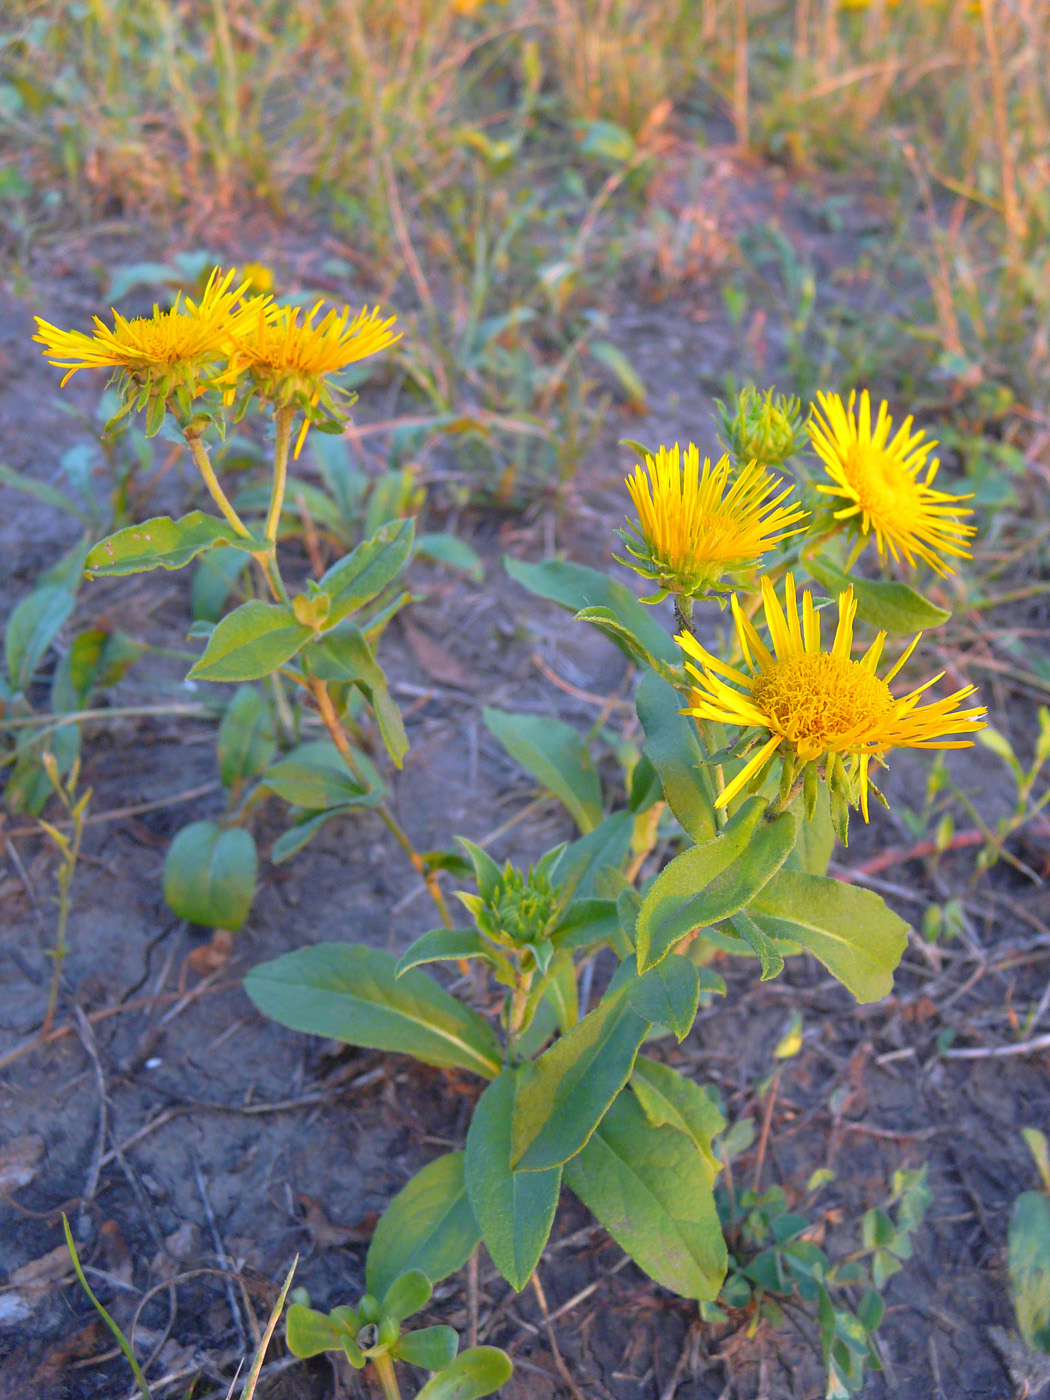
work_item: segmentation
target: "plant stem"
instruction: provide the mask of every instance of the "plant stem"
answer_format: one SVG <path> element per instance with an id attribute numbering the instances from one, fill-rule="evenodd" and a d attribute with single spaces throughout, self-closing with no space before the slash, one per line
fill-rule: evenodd
<path id="1" fill-rule="evenodd" d="M 367 789 L 370 784 L 357 763 L 355 755 L 325 683 L 317 677 L 308 675 L 307 682 L 323 723 L 354 779 Z M 381 802 L 375 809 L 424 882 L 445 927 L 451 929 L 453 924 L 446 900 L 433 870 L 429 868 L 405 831 L 385 802 Z"/>
<path id="2" fill-rule="evenodd" d="M 401 1400 L 401 1395 L 393 1363 L 388 1353 L 384 1352 L 370 1358 L 375 1370 L 384 1394 L 385 1400 Z"/>
<path id="3" fill-rule="evenodd" d="M 270 504 L 265 526 L 264 534 L 273 551 L 276 546 L 277 532 L 286 489 L 289 448 L 294 410 L 293 406 L 283 406 L 276 409 L 275 420 L 276 435 L 273 466 L 274 474 Z"/>
<path id="4" fill-rule="evenodd" d="M 533 970 L 519 972 L 518 980 L 512 991 L 508 1014 L 507 1028 L 508 1056 L 511 1063 L 515 1062 L 517 1046 L 524 1029 L 523 1023 L 534 974 Z"/>
<path id="5" fill-rule="evenodd" d="M 190 429 L 183 429 L 183 435 L 189 447 L 194 463 L 200 472 L 213 499 L 227 521 L 242 538 L 250 538 L 250 532 L 233 507 L 223 490 L 216 476 L 207 451 L 199 435 Z"/>

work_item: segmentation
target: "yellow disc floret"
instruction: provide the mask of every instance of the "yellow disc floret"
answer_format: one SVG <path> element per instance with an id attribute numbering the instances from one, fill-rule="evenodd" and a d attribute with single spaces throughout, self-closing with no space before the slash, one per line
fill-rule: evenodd
<path id="1" fill-rule="evenodd" d="M 851 659 L 857 604 L 851 588 L 838 597 L 838 625 L 830 651 L 821 647 L 821 619 L 808 590 L 804 593 L 800 615 L 793 576 L 786 575 L 786 607 L 782 607 L 768 577 L 762 580 L 763 605 L 771 646 L 766 645 L 733 596 L 732 607 L 739 645 L 747 670 L 722 663 L 686 632 L 676 639 L 687 656 L 686 669 L 695 681 L 685 713 L 701 718 L 759 730 L 760 747 L 722 792 L 715 805 L 724 806 L 760 773 L 777 752 L 794 773 L 806 763 L 823 761 L 826 777 L 830 763 L 840 760 L 867 820 L 869 771 L 892 747 L 953 748 L 970 746 L 970 740 L 955 737 L 985 728 L 984 708 L 959 709 L 959 704 L 975 692 L 970 685 L 943 699 L 920 705 L 919 698 L 941 677 L 937 676 L 898 699 L 888 686 L 919 642 L 918 636 L 884 679 L 876 673 L 887 634 L 881 631 L 860 660 Z"/>
<path id="2" fill-rule="evenodd" d="M 625 482 L 638 514 L 638 523 L 628 522 L 636 540 L 623 536 L 628 549 L 639 563 L 631 565 L 641 574 L 658 582 L 661 590 L 692 597 L 716 586 L 725 573 L 753 565 L 763 554 L 789 535 L 797 533 L 807 513 L 798 503 L 784 504 L 792 489 L 754 462 L 735 471 L 727 455 L 714 465 L 706 457 L 701 468 L 697 446 L 690 444 L 683 457 L 677 444 L 670 450 L 662 446 L 655 455 L 647 455 L 644 469 L 640 464 Z"/>
<path id="3" fill-rule="evenodd" d="M 173 308 L 163 311 L 155 306 L 151 317 L 126 318 L 113 310 L 113 328 L 107 327 L 99 317 L 94 318 L 95 332 L 92 336 L 76 330 L 63 330 L 37 317 L 38 333 L 33 339 L 45 346 L 44 355 L 54 365 L 67 369 L 62 385 L 80 368 L 102 367 L 124 372 L 138 383 L 160 381 L 172 377 L 185 384 L 202 376 L 202 371 L 223 359 L 231 337 L 248 321 L 263 313 L 267 299 L 260 298 L 238 305 L 250 285 L 247 281 L 231 290 L 234 273 L 214 270 L 199 301 L 177 297 Z"/>
<path id="4" fill-rule="evenodd" d="M 886 402 L 881 404 L 873 427 L 869 394 L 864 390 L 855 414 L 855 391 L 844 406 L 841 396 L 817 393 L 823 416 L 815 409 L 807 426 L 813 446 L 832 481 L 817 484 L 817 490 L 838 500 L 834 518 L 856 529 L 863 538 L 873 534 L 881 557 L 887 553 L 912 565 L 920 559 L 941 575 L 954 572 L 944 558 L 969 558 L 967 543 L 975 529 L 958 518 L 973 513 L 960 503 L 969 498 L 935 490 L 933 485 L 939 466 L 938 458 L 929 459 L 936 441 L 926 441 L 923 430 L 912 432 L 913 419 L 909 416 L 891 439 L 892 422 Z"/>

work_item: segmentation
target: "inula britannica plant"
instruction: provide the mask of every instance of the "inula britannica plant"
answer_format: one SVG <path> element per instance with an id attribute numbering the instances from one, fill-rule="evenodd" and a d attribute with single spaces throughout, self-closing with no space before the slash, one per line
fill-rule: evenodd
<path id="1" fill-rule="evenodd" d="M 350 402 L 337 377 L 348 365 L 393 343 L 392 321 L 377 314 L 281 308 L 216 270 L 202 298 L 85 336 L 41 323 L 39 339 L 60 367 L 112 366 L 124 411 L 144 410 L 153 432 L 174 421 L 219 513 L 156 518 L 103 539 L 86 559 L 91 576 L 180 567 L 216 546 L 242 551 L 256 563 L 260 592 L 205 628 L 192 678 L 241 687 L 273 678 L 319 715 L 328 738 L 262 760 L 259 784 L 293 809 L 289 854 L 331 816 L 367 806 L 378 813 L 429 890 L 441 925 L 422 933 L 400 957 L 363 943 L 308 944 L 250 972 L 244 986 L 257 1007 L 288 1027 L 468 1073 L 481 1089 L 463 1145 L 430 1161 L 389 1204 L 368 1250 L 366 1301 L 337 1315 L 295 1313 L 297 1345 L 363 1357 L 360 1326 L 408 1275 L 420 1292 L 463 1266 L 481 1243 L 512 1288 L 524 1289 L 539 1265 L 564 1187 L 575 1193 L 645 1272 L 668 1289 L 706 1305 L 718 1299 L 731 1262 L 720 1218 L 724 1115 L 717 1093 L 662 1060 L 661 1040 L 688 1036 L 700 1006 L 726 990 L 713 958 L 756 958 L 762 979 L 778 975 L 787 960 L 812 955 L 861 1003 L 888 995 L 907 925 L 874 892 L 828 877 L 833 845 L 848 842 L 851 811 L 869 821 L 879 775 L 902 749 L 956 749 L 985 724 L 969 687 L 944 695 L 939 678 L 910 677 L 922 632 L 948 616 L 921 592 L 925 573 L 942 576 L 964 562 L 972 532 L 962 498 L 935 489 L 931 446 L 908 418 L 893 437 L 888 407 L 822 393 L 807 430 L 821 465 L 805 461 L 799 403 L 749 391 L 721 416 L 727 454 L 712 466 L 692 444 L 644 452 L 625 484 L 636 515 L 622 537 L 652 607 L 674 598 L 666 628 L 614 577 L 562 561 L 506 565 L 515 579 L 605 633 L 638 666 L 637 715 L 644 741 L 623 804 L 608 800 L 587 747 L 568 726 L 489 710 L 488 727 L 568 808 L 578 832 L 526 869 L 462 838 L 457 851 L 419 852 L 392 811 L 388 782 L 368 748 L 368 710 L 392 764 L 400 766 L 408 740 L 373 647 L 405 595 L 399 584 L 414 549 L 411 517 L 384 526 L 314 581 L 290 584 L 277 556 L 290 461 L 310 427 L 338 432 Z M 249 410 L 273 419 L 273 463 L 268 498 L 253 515 L 234 508 L 213 467 L 209 447 Z M 828 1294 L 832 1276 L 799 1246 L 792 1255 L 820 1309 L 831 1395 L 853 1394 L 873 1352 Z M 244 874 L 217 828 L 186 849 L 176 888 L 214 891 Z M 922 1183 L 901 1184 L 900 1257 L 921 1214 Z M 459 969 L 455 995 L 427 967 L 444 962 Z M 450 872 L 468 880 L 452 905 L 442 885 Z M 394 1323 L 370 1340 L 397 1353 Z"/>

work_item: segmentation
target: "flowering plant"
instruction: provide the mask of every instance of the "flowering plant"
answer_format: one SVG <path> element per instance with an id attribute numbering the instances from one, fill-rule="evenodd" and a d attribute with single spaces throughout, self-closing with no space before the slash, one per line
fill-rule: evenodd
<path id="1" fill-rule="evenodd" d="M 293 425 L 338 426 L 345 409 L 327 376 L 391 342 L 390 320 L 273 308 L 216 273 L 202 301 L 82 339 L 42 324 L 40 340 L 66 369 L 100 362 L 116 368 L 126 406 L 174 416 L 223 519 L 198 512 L 119 530 L 87 556 L 92 575 L 178 567 L 219 543 L 252 556 L 272 597 L 244 602 L 215 625 L 190 676 L 238 684 L 278 674 L 315 705 L 332 741 L 328 757 L 299 751 L 267 769 L 262 781 L 308 812 L 307 825 L 359 804 L 375 807 L 427 885 L 442 920 L 400 956 L 352 942 L 304 946 L 250 972 L 244 986 L 257 1007 L 286 1026 L 468 1073 L 484 1083 L 463 1147 L 427 1163 L 389 1204 L 369 1249 L 369 1292 L 380 1297 L 403 1275 L 437 1282 L 461 1267 L 483 1241 L 497 1269 L 517 1291 L 533 1281 L 565 1185 L 580 1198 L 645 1272 L 672 1291 L 709 1304 L 720 1295 L 728 1258 L 715 1192 L 724 1119 L 716 1093 L 684 1076 L 646 1047 L 667 1035 L 685 1039 L 701 1002 L 726 990 L 710 963 L 715 953 L 756 957 L 763 980 L 779 974 L 787 958 L 811 953 L 862 1003 L 888 994 L 907 926 L 875 893 L 827 876 L 834 842 L 847 842 L 851 809 L 868 819 L 875 775 L 895 748 L 958 748 L 985 722 L 969 688 L 924 701 L 939 678 L 891 691 L 919 638 L 880 676 L 888 636 L 932 626 L 948 616 L 907 581 L 851 572 L 872 538 L 880 560 L 949 573 L 972 535 L 963 498 L 932 489 L 931 447 L 907 420 L 892 438 L 889 412 L 824 394 L 807 430 L 829 480 L 787 479 L 801 442 L 796 404 L 750 396 L 722 420 L 730 446 L 762 442 L 763 460 L 725 457 L 713 467 L 692 446 L 648 453 L 626 485 L 639 517 L 625 540 L 635 569 L 658 587 L 643 603 L 675 597 L 673 633 L 608 574 L 561 562 L 506 564 L 513 578 L 604 632 L 643 670 L 635 701 L 644 743 L 623 808 L 607 810 L 588 748 L 568 726 L 487 710 L 488 727 L 569 809 L 580 833 L 525 872 L 461 841 L 475 888 L 458 894 L 472 926 L 456 926 L 437 876 L 457 864 L 444 853 L 418 853 L 385 802 L 384 782 L 355 746 L 345 706 L 352 686 L 369 700 L 391 760 L 400 765 L 408 740 L 370 645 L 396 600 L 362 626 L 350 620 L 394 581 L 412 552 L 411 522 L 389 524 L 293 597 L 276 560 Z M 247 526 L 224 493 L 205 450 L 204 435 L 254 401 L 274 416 L 272 492 L 262 529 Z M 833 1328 L 828 1338 L 829 1394 L 853 1394 L 859 1366 Z M 340 1323 L 296 1313 L 295 1329 L 319 1328 L 320 1348 L 345 1345 Z M 734 629 L 721 645 L 701 639 L 704 620 L 724 608 L 728 592 Z M 673 819 L 678 854 L 660 868 L 657 840 L 660 815 Z M 608 949 L 616 968 L 592 1006 L 593 964 Z M 423 968 L 437 962 L 459 966 L 458 998 Z M 374 1356 L 382 1369 L 400 1346 L 392 1324 Z M 221 884 L 222 865 L 213 842 L 205 874 Z M 864 624 L 876 632 L 855 659 L 855 630 Z M 822 1279 L 813 1280 L 822 1311 L 835 1312 Z M 365 1302 L 350 1319 L 359 1352 Z"/>

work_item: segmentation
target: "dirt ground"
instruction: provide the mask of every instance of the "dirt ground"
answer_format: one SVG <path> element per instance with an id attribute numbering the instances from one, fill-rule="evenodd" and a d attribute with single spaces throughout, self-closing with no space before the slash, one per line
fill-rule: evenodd
<path id="1" fill-rule="evenodd" d="M 87 1400 L 131 1394 L 128 1371 L 57 1255 L 64 1209 L 84 1243 L 95 1286 L 126 1328 L 141 1304 L 136 1338 L 163 1395 L 223 1395 L 292 1259 L 318 1307 L 358 1297 L 370 1223 L 419 1165 L 462 1142 L 478 1083 L 289 1032 L 257 1015 L 239 985 L 248 967 L 308 942 L 353 938 L 398 951 L 433 922 L 425 897 L 376 818 L 366 814 L 330 826 L 287 865 L 262 864 L 257 900 L 229 961 L 203 977 L 186 963 L 207 937 L 174 918 L 161 897 L 162 856 L 179 826 L 220 810 L 211 725 L 197 717 L 111 718 L 84 726 L 85 782 L 95 789 L 70 926 L 71 949 L 55 1037 L 0 1066 L 0 1153 L 24 1135 L 41 1140 L 42 1155 L 0 1203 L 0 1395 L 5 1400 Z M 1035 1182 L 1021 1127 L 1050 1125 L 1048 1051 L 963 1058 L 939 1054 L 937 1034 L 953 1028 L 956 1048 L 1004 1048 L 1035 1004 L 1045 1012 L 1025 1033 L 1045 1033 L 1050 921 L 1047 889 L 1003 864 L 971 886 L 972 852 L 964 849 L 931 863 L 915 858 L 868 880 L 917 925 L 928 902 L 958 894 L 968 915 L 965 936 L 930 950 L 914 937 L 886 1001 L 861 1008 L 811 960 L 795 959 L 778 981 L 760 985 L 752 964 L 727 964 L 728 997 L 703 1013 L 673 1060 L 692 1076 L 718 1084 L 733 1119 L 757 1111 L 753 1097 L 792 1010 L 804 1014 L 804 1048 L 783 1070 L 762 1177 L 799 1198 L 816 1167 L 837 1173 L 817 1213 L 834 1256 L 856 1249 L 859 1215 L 885 1196 L 894 1169 L 928 1164 L 933 1201 L 910 1263 L 889 1284 L 881 1341 L 887 1369 L 866 1384 L 870 1400 L 993 1400 L 1018 1394 L 988 1333 L 1013 1322 L 1005 1270 L 1006 1221 L 1015 1195 Z M 651 389 L 648 418 L 611 406 L 599 448 L 581 467 L 562 513 L 464 514 L 457 524 L 487 563 L 482 585 L 418 564 L 412 638 L 395 623 L 381 648 L 413 745 L 394 787 L 397 813 L 424 850 L 462 833 L 521 863 L 572 833 L 562 809 L 541 799 L 480 723 L 483 705 L 552 714 L 587 729 L 609 695 L 630 695 L 624 659 L 607 641 L 511 584 L 498 562 L 504 553 L 535 561 L 556 548 L 578 561 L 603 566 L 623 509 L 621 435 L 652 442 L 696 438 L 711 451 L 710 392 L 742 357 L 746 330 L 729 324 L 716 284 L 699 278 L 658 303 L 627 293 L 613 315 L 614 333 Z M 732 1400 L 820 1397 L 824 1386 L 813 1320 L 792 1310 L 785 1330 L 697 1324 L 695 1307 L 652 1285 L 567 1195 L 541 1268 L 551 1327 L 531 1291 L 516 1297 L 482 1257 L 476 1302 L 479 1339 L 508 1348 L 517 1366 L 507 1400 Z M 120 234 L 88 231 L 36 255 L 33 305 L 5 293 L 0 310 L 0 437 L 7 466 L 50 482 L 77 426 L 53 411 L 58 379 L 29 345 L 32 309 L 62 324 L 86 324 L 99 299 L 89 269 L 165 251 Z M 46 1003 L 56 858 L 27 817 L 7 817 L 0 845 L 0 1058 L 33 1037 Z M 189 572 L 85 585 L 76 619 L 101 614 L 159 648 L 186 645 Z M 76 536 L 72 525 L 23 493 L 0 494 L 0 610 L 5 614 Z M 778 174 L 752 171 L 733 218 L 774 217 L 820 266 L 849 258 L 851 233 L 807 226 Z M 260 1393 L 267 1400 L 333 1400 L 363 1393 L 350 1372 L 288 1358 L 275 1342 Z M 953 762 L 953 772 L 990 821 L 1009 799 L 1000 764 L 980 748 Z M 998 725 L 1029 753 L 1037 697 L 1005 678 L 984 692 Z M 120 704 L 195 698 L 180 685 L 178 661 L 152 656 L 119 689 Z M 912 838 L 882 812 L 835 861 L 839 873 Z M 471 1306 L 464 1277 L 438 1287 L 431 1318 L 468 1329 Z M 997 626 L 1046 629 L 1050 616 L 1042 599 L 997 610 Z M 899 765 L 888 792 L 919 805 L 922 767 Z M 1015 852 L 1042 876 L 1050 875 L 1050 842 L 1019 837 Z M 282 827 L 275 801 L 255 827 L 262 852 Z M 763 325 L 771 373 L 781 361 L 774 310 Z M 87 407 L 97 387 L 78 375 L 66 396 Z M 172 475 L 158 505 L 178 505 L 186 486 Z M 41 1260 L 36 1290 L 11 1276 Z M 258 229 L 259 254 L 276 257 L 270 230 Z M 872 210 L 857 196 L 858 222 Z"/>

